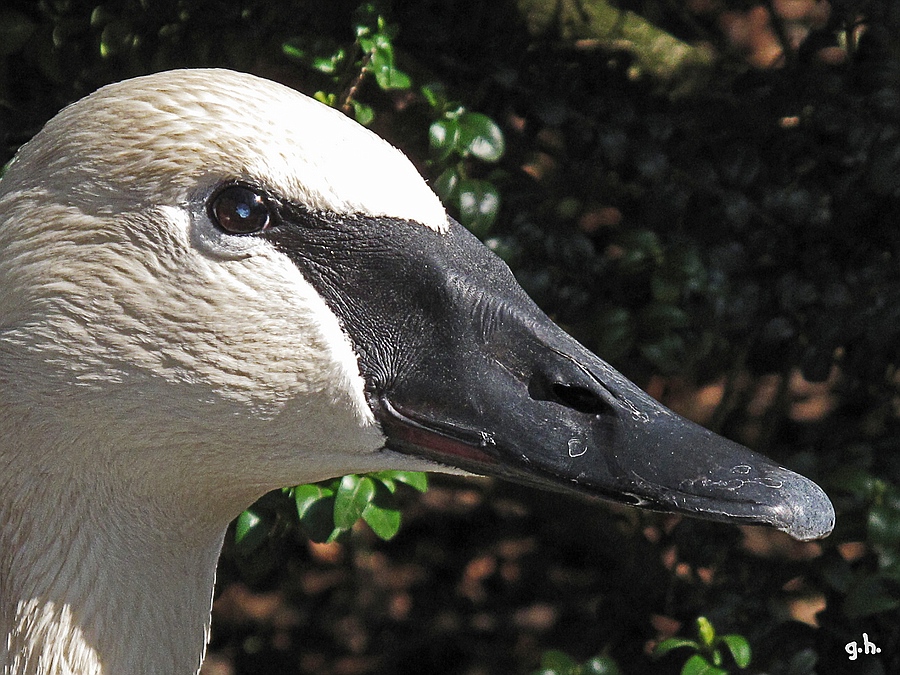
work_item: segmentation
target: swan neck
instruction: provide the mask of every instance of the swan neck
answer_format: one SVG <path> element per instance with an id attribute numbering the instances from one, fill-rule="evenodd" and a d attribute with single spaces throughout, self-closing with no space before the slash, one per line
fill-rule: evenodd
<path id="1" fill-rule="evenodd" d="M 193 527 L 160 503 L 130 503 L 120 495 L 111 496 L 106 485 L 79 485 L 46 477 L 45 482 L 30 485 L 26 495 L 9 480 L 0 479 L 0 672 L 4 675 L 190 675 L 198 672 L 207 641 L 216 562 L 227 525 Z"/>

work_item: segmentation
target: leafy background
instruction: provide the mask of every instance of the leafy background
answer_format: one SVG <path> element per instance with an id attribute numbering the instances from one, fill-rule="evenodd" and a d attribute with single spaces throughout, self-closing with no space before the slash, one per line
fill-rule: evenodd
<path id="1" fill-rule="evenodd" d="M 898 421 L 900 150 L 900 4 L 885 0 L 406 0 L 370 4 L 355 0 L 6 0 L 0 10 L 0 151 L 4 162 L 62 106 L 111 81 L 173 67 L 220 66 L 253 72 L 291 85 L 351 114 L 408 152 L 456 216 L 508 262 L 527 291 L 565 328 L 671 407 L 814 478 L 827 489 L 838 510 L 837 529 L 825 541 L 801 545 L 766 529 L 732 527 L 585 503 L 484 479 L 435 478 L 420 497 L 421 477 L 386 475 L 272 493 L 241 517 L 221 564 L 208 675 L 263 673 L 376 673 L 647 672 L 862 673 L 900 673 L 900 463 Z M 844 646 L 865 633 L 882 651 L 851 660 Z M 748 666 L 735 636 L 746 640 L 753 653 Z M 345 532 L 332 537 L 332 516 Z"/>

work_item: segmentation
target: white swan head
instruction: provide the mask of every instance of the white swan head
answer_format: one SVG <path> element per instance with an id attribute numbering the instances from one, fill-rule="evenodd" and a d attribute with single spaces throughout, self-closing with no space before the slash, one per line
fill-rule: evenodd
<path id="1" fill-rule="evenodd" d="M 229 480 L 211 467 L 225 459 L 242 485 L 240 498 L 288 478 L 324 477 L 360 466 L 382 466 L 380 458 L 363 459 L 383 445 L 383 437 L 366 402 L 356 355 L 336 316 L 290 260 L 266 241 L 226 234 L 209 217 L 209 197 L 226 182 L 247 183 L 315 211 L 338 214 L 394 215 L 440 231 L 449 226 L 442 206 L 401 153 L 339 113 L 273 82 L 229 71 L 198 71 L 167 73 L 107 87 L 61 112 L 16 158 L 0 188 L 0 378 L 9 397 L 44 416 L 43 425 L 86 439 L 101 428 L 108 444 L 92 442 L 91 455 L 81 457 L 60 440 L 54 463 L 120 460 L 122 474 L 160 472 L 160 486 L 173 484 L 166 465 L 198 487 L 204 475 L 220 489 Z M 156 457 L 130 449 L 135 445 L 153 445 Z"/>
<path id="2" fill-rule="evenodd" d="M 59 434 L 46 452 L 53 462 L 82 464 L 91 457 L 72 451 L 72 439 L 84 441 L 129 482 L 148 482 L 147 492 L 214 486 L 229 516 L 252 495 L 278 485 L 389 465 L 426 468 L 436 463 L 713 519 L 769 523 L 802 538 L 820 537 L 831 529 L 830 504 L 817 485 L 671 414 L 559 330 L 525 297 L 505 266 L 448 217 L 435 196 L 402 153 L 339 113 L 278 84 L 225 70 L 166 72 L 111 85 L 64 110 L 21 151 L 0 184 L 0 377 L 10 405 L 27 405 L 41 427 Z"/>

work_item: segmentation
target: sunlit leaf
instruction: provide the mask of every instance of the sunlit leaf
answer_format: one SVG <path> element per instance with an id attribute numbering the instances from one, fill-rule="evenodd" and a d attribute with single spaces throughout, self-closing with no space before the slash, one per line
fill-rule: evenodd
<path id="1" fill-rule="evenodd" d="M 561 651 L 555 650 L 548 650 L 542 654 L 541 661 L 541 667 L 550 670 L 559 675 L 574 675 L 577 671 L 578 665 L 571 656 Z"/>
<path id="2" fill-rule="evenodd" d="M 372 107 L 355 100 L 353 100 L 352 105 L 356 121 L 365 126 L 368 126 L 374 120 L 375 114 Z"/>
<path id="3" fill-rule="evenodd" d="M 654 656 L 658 657 L 663 655 L 674 649 L 685 647 L 688 647 L 697 650 L 701 649 L 699 643 L 693 640 L 684 638 L 675 637 L 662 640 L 653 651 Z"/>
<path id="4" fill-rule="evenodd" d="M 434 182 L 433 187 L 434 191 L 446 202 L 450 202 L 455 201 L 460 179 L 460 175 L 455 167 L 450 167 L 442 172 Z"/>
<path id="5" fill-rule="evenodd" d="M 621 671 L 617 664 L 612 658 L 606 657 L 594 657 L 582 664 L 580 675 L 621 675 Z"/>
<path id="6" fill-rule="evenodd" d="M 334 492 L 317 484 L 298 485 L 294 490 L 294 495 L 298 516 L 302 519 L 314 503 L 324 498 L 330 498 Z"/>
<path id="7" fill-rule="evenodd" d="M 707 647 L 711 646 L 715 639 L 715 630 L 711 622 L 705 616 L 701 616 L 696 619 L 697 631 L 701 644 Z"/>
<path id="8" fill-rule="evenodd" d="M 710 663 L 706 658 L 699 654 L 693 654 L 685 663 L 681 670 L 681 675 L 728 675 L 728 671 L 717 667 Z"/>
<path id="9" fill-rule="evenodd" d="M 336 94 L 332 93 L 327 93 L 323 91 L 318 91 L 314 94 L 313 98 L 318 101 L 330 107 L 336 107 L 336 102 L 337 98 Z"/>
<path id="10" fill-rule="evenodd" d="M 130 25 L 123 20 L 116 20 L 108 22 L 101 33 L 100 46 L 100 54 L 105 58 L 117 54 L 125 49 L 130 45 L 132 37 Z"/>
<path id="11" fill-rule="evenodd" d="M 487 162 L 496 162 L 503 155 L 505 147 L 504 136 L 498 125 L 485 114 L 471 112 L 466 112 L 458 117 L 459 132 L 457 140 L 457 150 L 463 155 L 470 155 Z"/>
<path id="12" fill-rule="evenodd" d="M 395 481 L 406 484 L 420 492 L 426 492 L 428 488 L 428 478 L 427 474 L 422 472 L 402 471 L 391 472 Z"/>
<path id="13" fill-rule="evenodd" d="M 459 207 L 460 222 L 477 236 L 483 237 L 487 234 L 497 217 L 499 211 L 500 201 L 499 191 L 489 182 L 484 180 L 466 178 L 459 181 L 457 198 Z"/>
<path id="14" fill-rule="evenodd" d="M 429 128 L 429 143 L 431 148 L 440 159 L 446 159 L 454 152 L 457 146 L 457 140 L 459 133 L 459 126 L 458 122 L 455 118 L 445 117 L 432 123 Z"/>
<path id="15" fill-rule="evenodd" d="M 334 513 L 334 524 L 337 529 L 349 530 L 362 516 L 363 512 L 372 500 L 375 494 L 375 485 L 371 478 L 357 475 L 343 476 L 335 496 Z"/>
<path id="16" fill-rule="evenodd" d="M 741 668 L 746 668 L 749 664 L 751 660 L 751 650 L 749 642 L 742 635 L 734 634 L 728 634 L 720 637 L 721 642 L 724 643 L 730 652 L 736 664 Z"/>
<path id="17" fill-rule="evenodd" d="M 399 510 L 395 509 L 381 507 L 374 503 L 369 503 L 362 513 L 363 519 L 380 538 L 384 540 L 389 540 L 397 533 L 400 527 L 401 519 L 401 514 Z"/>
<path id="18" fill-rule="evenodd" d="M 262 517 L 249 508 L 240 514 L 235 523 L 235 542 L 243 552 L 247 553 L 256 549 L 266 540 L 268 533 L 268 529 Z"/>
<path id="19" fill-rule="evenodd" d="M 446 88 L 443 83 L 437 82 L 433 82 L 422 86 L 421 91 L 424 97 L 431 107 L 437 110 L 444 108 L 447 103 Z"/>

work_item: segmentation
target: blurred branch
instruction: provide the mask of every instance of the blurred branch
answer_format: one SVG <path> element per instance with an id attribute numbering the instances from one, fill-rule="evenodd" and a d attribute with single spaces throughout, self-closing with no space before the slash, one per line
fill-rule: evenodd
<path id="1" fill-rule="evenodd" d="M 772 0 L 765 0 L 764 3 L 769 15 L 769 21 L 781 47 L 785 65 L 789 67 L 793 66 L 796 60 L 796 55 L 786 31 L 784 23 L 781 16 L 777 11 Z"/>
<path id="2" fill-rule="evenodd" d="M 715 61 L 710 50 L 701 45 L 692 45 L 676 38 L 634 12 L 618 9 L 605 0 L 582 0 L 570 6 L 568 2 L 549 3 L 544 0 L 518 0 L 519 8 L 533 34 L 545 33 L 550 26 L 557 26 L 563 39 L 571 41 L 581 48 L 597 47 L 628 52 L 634 56 L 639 74 L 648 74 L 663 81 L 676 81 L 687 71 L 708 70 Z"/>

